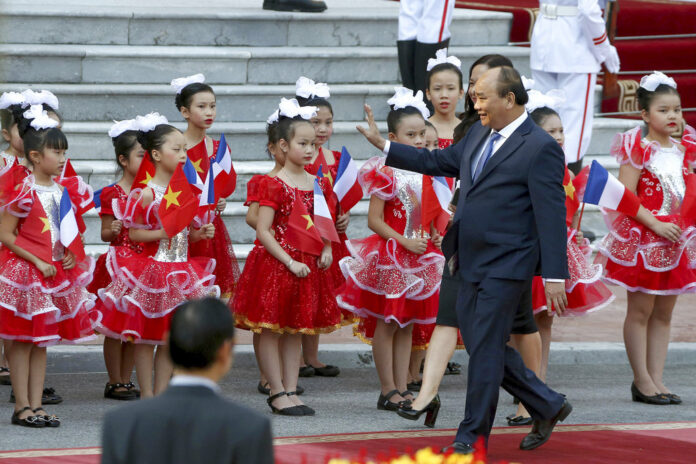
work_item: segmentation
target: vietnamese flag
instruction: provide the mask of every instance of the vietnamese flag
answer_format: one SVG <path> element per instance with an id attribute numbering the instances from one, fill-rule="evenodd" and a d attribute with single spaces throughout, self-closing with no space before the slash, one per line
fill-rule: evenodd
<path id="1" fill-rule="evenodd" d="M 76 177 L 77 173 L 71 164 L 70 160 L 68 159 L 67 159 L 64 165 L 64 167 L 60 176 L 60 180 L 68 177 Z"/>
<path id="2" fill-rule="evenodd" d="M 295 194 L 295 199 L 288 223 L 288 227 L 286 237 L 289 244 L 296 249 L 303 252 L 318 256 L 321 254 L 324 245 L 319 232 L 314 224 L 313 220 L 307 209 L 302 202 L 299 194 Z"/>
<path id="3" fill-rule="evenodd" d="M 330 170 L 326 160 L 323 154 L 323 151 L 320 147 L 317 157 L 308 170 L 308 172 L 315 172 L 319 173 L 321 170 L 322 174 L 321 177 L 328 177 L 331 185 L 333 186 L 333 180 L 330 174 Z"/>
<path id="4" fill-rule="evenodd" d="M 690 172 L 686 179 L 686 186 L 684 198 L 681 207 L 681 216 L 692 221 L 696 220 L 696 174 Z"/>
<path id="5" fill-rule="evenodd" d="M 15 242 L 17 246 L 32 254 L 47 263 L 53 263 L 51 223 L 39 200 L 35 199 L 30 210 L 28 215 L 20 225 Z M 55 223 L 55 230 L 58 231 L 58 225 Z"/>
<path id="6" fill-rule="evenodd" d="M 575 214 L 579 208 L 580 204 L 579 196 L 575 184 L 571 178 L 571 175 L 569 170 L 566 166 L 563 184 L 564 191 L 566 196 L 565 200 L 566 214 L 566 220 L 567 224 L 571 224 Z"/>
<path id="7" fill-rule="evenodd" d="M 138 171 L 134 179 L 131 189 L 142 189 L 146 187 L 155 174 L 155 167 L 152 161 L 150 154 L 146 151 L 143 158 Z"/>
<path id="8" fill-rule="evenodd" d="M 202 142 L 187 150 L 187 155 L 200 178 L 204 178 L 207 174 L 210 166 L 210 163 L 207 151 L 207 145 L 205 137 Z"/>
<path id="9" fill-rule="evenodd" d="M 158 210 L 160 221 L 168 237 L 172 237 L 190 225 L 198 210 L 198 200 L 192 189 L 190 184 L 183 172 L 181 165 L 178 165 L 171 179 L 159 206 Z"/>

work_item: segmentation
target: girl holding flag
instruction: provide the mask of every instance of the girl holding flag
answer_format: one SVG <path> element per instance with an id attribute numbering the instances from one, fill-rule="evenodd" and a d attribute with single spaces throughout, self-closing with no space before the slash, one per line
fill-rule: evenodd
<path id="1" fill-rule="evenodd" d="M 334 296 L 334 286 L 329 269 L 332 261 L 331 241 L 338 240 L 326 199 L 332 192 L 327 178 L 318 179 L 304 170 L 314 154 L 315 131 L 308 120 L 316 114 L 316 107 L 299 107 L 296 100 L 282 99 L 279 107 L 277 128 L 278 146 L 285 158 L 284 166 L 275 177 L 263 177 L 258 190 L 259 209 L 256 227 L 257 237 L 263 247 L 258 247 L 258 256 L 246 263 L 233 305 L 237 321 L 260 335 L 257 354 L 261 370 L 268 380 L 271 392 L 267 402 L 274 413 L 291 416 L 315 415 L 315 411 L 299 401 L 296 390 L 300 364 L 301 335 L 327 333 L 341 327 L 341 315 Z M 266 285 L 257 285 L 261 275 Z"/>
<path id="2" fill-rule="evenodd" d="M 93 337 L 93 324 L 87 312 L 94 306 L 94 297 L 84 289 L 91 280 L 95 261 L 85 255 L 78 229 L 74 206 L 85 198 L 71 198 L 71 193 L 53 180 L 63 169 L 68 142 L 63 133 L 57 128 L 58 122 L 50 118 L 41 105 L 32 105 L 18 122 L 19 133 L 22 137 L 26 159 L 32 167 L 33 174 L 25 177 L 15 192 L 16 196 L 0 217 L 0 241 L 3 245 L 0 260 L 0 292 L 3 296 L 0 306 L 0 338 L 15 340 L 9 354 L 12 385 L 16 400 L 12 423 L 16 425 L 39 428 L 60 426 L 60 420 L 54 415 L 49 415 L 42 406 L 46 361 L 46 345 L 58 343 L 77 343 Z"/>
<path id="3" fill-rule="evenodd" d="M 219 152 L 223 155 L 227 145 L 223 137 L 219 140 L 215 140 L 208 136 L 207 132 L 214 122 L 216 115 L 216 98 L 212 87 L 206 84 L 203 73 L 171 80 L 171 86 L 176 92 L 175 105 L 188 124 L 184 134 L 187 150 L 186 154 L 193 164 L 200 178 L 205 180 Z M 215 215 L 212 222 L 215 227 L 215 235 L 212 239 L 200 241 L 191 245 L 191 256 L 213 258 L 216 262 L 215 272 L 216 282 L 220 288 L 222 300 L 232 299 L 240 273 L 239 267 L 230 237 L 220 214 L 226 209 L 226 197 L 233 193 L 236 181 L 236 177 L 225 185 L 216 182 L 216 196 Z"/>
<path id="4" fill-rule="evenodd" d="M 99 292 L 101 303 L 98 331 L 106 336 L 135 343 L 135 362 L 137 378 L 143 397 L 150 397 L 163 391 L 169 382 L 172 370 L 165 344 L 165 337 L 172 311 L 185 300 L 220 295 L 213 273 L 216 260 L 202 257 L 195 258 L 189 257 L 189 243 L 212 238 L 216 230 L 211 223 L 198 228 L 189 227 L 198 211 L 199 201 L 180 167 L 186 160 L 185 141 L 182 133 L 156 112 L 135 118 L 138 143 L 149 153 L 155 168 L 154 175 L 145 189 L 134 188 L 129 195 L 123 217 L 123 225 L 128 229 L 129 241 L 143 244 L 143 253 L 122 255 L 119 251 L 121 247 L 110 247 L 106 265 L 112 274 L 112 282 Z M 155 375 L 153 385 L 152 376 L 153 366 Z"/>
<path id="5" fill-rule="evenodd" d="M 619 179 L 627 192 L 617 195 L 622 200 L 613 208 L 624 214 L 607 214 L 609 233 L 599 246 L 597 261 L 605 266 L 605 281 L 627 288 L 627 312 L 624 324 L 624 342 L 634 376 L 631 391 L 633 401 L 662 405 L 681 403 L 681 399 L 667 388 L 663 381 L 663 371 L 669 344 L 671 317 L 678 295 L 696 291 L 696 230 L 693 213 L 683 202 L 687 193 L 686 183 L 696 162 L 696 152 L 692 145 L 682 146 L 671 138 L 681 119 L 681 102 L 675 81 L 662 73 L 656 72 L 641 79 L 637 95 L 640 109 L 648 130 L 646 137 L 641 136 L 641 126 L 616 136 L 611 151 L 620 163 Z M 597 204 L 608 206 L 602 200 L 610 196 L 611 176 L 602 176 L 606 180 L 597 183 L 597 188 L 591 188 L 593 177 L 591 173 L 584 196 L 584 202 L 590 202 L 589 197 L 597 197 Z M 641 203 L 630 211 L 622 207 L 634 191 Z"/>
<path id="6" fill-rule="evenodd" d="M 351 311 L 361 318 L 354 332 L 363 340 L 370 342 L 381 385 L 377 409 L 395 411 L 401 406 L 409 405 L 414 396 L 407 388 L 409 361 L 411 352 L 413 324 L 434 324 L 438 308 L 438 295 L 444 260 L 437 237 L 424 232 L 421 223 L 421 199 L 423 176 L 385 166 L 383 158 L 376 157 L 366 162 L 359 174 L 361 183 L 370 195 L 368 225 L 376 234 L 360 240 L 348 241 L 351 256 L 341 260 L 340 265 L 347 280 L 346 286 L 337 299 L 341 307 Z M 388 102 L 392 108 L 387 119 L 390 140 L 423 148 L 425 137 L 425 119 L 430 115 L 419 91 L 415 96 L 411 90 L 400 87 Z"/>

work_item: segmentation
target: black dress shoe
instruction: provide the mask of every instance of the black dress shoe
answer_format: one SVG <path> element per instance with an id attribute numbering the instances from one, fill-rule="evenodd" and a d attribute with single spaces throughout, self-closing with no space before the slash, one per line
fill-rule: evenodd
<path id="1" fill-rule="evenodd" d="M 263 9 L 267 10 L 284 11 L 313 12 L 324 12 L 327 8 L 325 2 L 320 0 L 264 0 L 263 5 Z"/>
<path id="2" fill-rule="evenodd" d="M 424 425 L 430 428 L 434 428 L 441 405 L 439 395 L 436 395 L 434 399 L 424 408 L 420 410 L 413 410 L 410 405 L 404 405 L 398 409 L 397 413 L 399 416 L 409 420 L 418 420 L 423 413 L 426 413 Z"/>
<path id="3" fill-rule="evenodd" d="M 537 448 L 547 442 L 556 424 L 560 421 L 564 421 L 572 411 L 572 406 L 566 399 L 558 412 L 552 419 L 534 420 L 531 432 L 526 436 L 523 439 L 520 444 L 520 450 L 531 450 Z"/>
<path id="4" fill-rule="evenodd" d="M 465 443 L 457 442 L 455 441 L 450 445 L 446 447 L 442 448 L 441 452 L 444 454 L 448 453 L 466 455 L 471 454 L 475 451 L 472 445 Z"/>
<path id="5" fill-rule="evenodd" d="M 421 388 L 422 384 L 422 380 L 418 381 L 414 381 L 407 384 L 407 386 L 408 390 L 416 392 L 419 392 Z"/>
<path id="6" fill-rule="evenodd" d="M 337 377 L 340 373 L 340 369 L 336 366 L 331 365 L 327 365 L 323 367 L 308 366 L 314 370 L 314 375 L 324 377 Z"/>
<path id="7" fill-rule="evenodd" d="M 533 418 L 529 417 L 519 416 L 514 415 L 506 417 L 508 426 L 525 426 L 533 424 Z"/>
<path id="8" fill-rule="evenodd" d="M 380 393 L 377 404 L 377 409 L 380 410 L 396 411 L 400 408 L 408 406 L 411 404 L 411 400 L 404 400 L 400 402 L 396 403 L 390 401 L 390 398 L 401 393 L 397 390 L 393 390 L 384 395 Z"/>
<path id="9" fill-rule="evenodd" d="M 671 399 L 664 395 L 657 393 L 651 396 L 646 395 L 639 391 L 634 382 L 633 384 L 632 382 L 631 387 L 632 400 L 635 402 L 641 402 L 646 404 L 661 405 L 667 405 L 671 404 Z"/>
<path id="10" fill-rule="evenodd" d="M 670 404 L 681 404 L 682 402 L 682 400 L 678 395 L 671 393 L 663 395 L 665 396 L 670 400 Z"/>
<path id="11" fill-rule="evenodd" d="M 315 369 L 311 366 L 307 365 L 305 366 L 301 366 L 299 370 L 299 377 L 312 377 L 316 374 Z"/>

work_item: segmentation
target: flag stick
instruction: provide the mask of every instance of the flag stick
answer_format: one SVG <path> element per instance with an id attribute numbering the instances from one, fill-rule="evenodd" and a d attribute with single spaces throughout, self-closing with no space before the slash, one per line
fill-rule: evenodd
<path id="1" fill-rule="evenodd" d="M 577 226 L 576 230 L 577 229 L 579 232 L 580 228 L 580 227 L 583 216 L 585 206 L 585 202 L 583 202 Z"/>

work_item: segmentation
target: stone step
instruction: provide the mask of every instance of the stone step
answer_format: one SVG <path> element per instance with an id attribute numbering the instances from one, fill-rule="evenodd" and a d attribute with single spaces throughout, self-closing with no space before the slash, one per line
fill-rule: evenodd
<path id="1" fill-rule="evenodd" d="M 0 27 L 3 31 L 2 41 L 6 43 L 120 45 L 142 45 L 165 46 L 190 45 L 227 47 L 232 46 L 318 46 L 382 46 L 394 44 L 397 39 L 398 4 L 389 2 L 374 2 L 376 7 L 362 9 L 352 8 L 330 8 L 321 15 L 262 11 L 259 2 L 257 9 L 238 9 L 231 1 L 222 7 L 212 8 L 206 4 L 192 8 L 188 5 L 177 8 L 167 4 L 157 7 L 148 1 L 140 5 L 126 6 L 90 5 L 89 9 L 82 6 L 66 6 L 62 2 L 44 6 L 4 5 Z M 452 46 L 507 44 L 511 20 L 511 14 L 474 10 L 456 9 L 451 26 Z M 70 27 L 55 28 L 58 22 L 66 22 Z"/>
<path id="2" fill-rule="evenodd" d="M 231 146 L 233 159 L 245 161 L 264 161 L 269 159 L 266 148 L 265 122 L 217 122 L 210 130 L 209 134 L 217 139 L 222 132 Z M 82 160 L 111 160 L 113 156 L 113 146 L 107 134 L 112 122 L 67 122 L 62 126 L 70 144 L 69 157 Z M 356 125 L 365 125 L 365 122 L 359 121 L 340 121 L 334 123 L 334 132 L 327 147 L 334 150 L 339 150 L 345 145 L 355 159 L 366 159 L 378 153 L 356 129 Z M 636 120 L 596 118 L 594 122 L 592 140 L 588 153 L 590 155 L 608 154 L 612 139 L 616 133 L 625 131 L 636 125 Z M 380 111 L 386 110 L 387 105 L 383 101 L 374 108 Z M 378 122 L 380 129 L 386 136 L 386 123 Z M 270 113 L 274 108 L 270 107 L 259 111 Z M 183 130 L 186 126 L 182 123 L 173 124 Z"/>
<path id="3" fill-rule="evenodd" d="M 2 44 L 0 48 L 0 82 L 60 83 L 166 83 L 174 78 L 202 71 L 210 84 L 292 84 L 301 75 L 312 76 L 315 80 L 334 84 L 349 83 L 389 83 L 398 81 L 397 51 L 395 46 L 371 47 L 354 46 L 344 47 L 229 47 L 191 46 L 92 45 Z M 452 47 L 450 53 L 460 57 L 464 70 L 481 55 L 492 53 L 507 54 L 521 73 L 529 75 L 529 48 L 507 46 L 471 46 L 467 47 Z"/>

